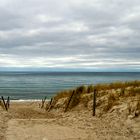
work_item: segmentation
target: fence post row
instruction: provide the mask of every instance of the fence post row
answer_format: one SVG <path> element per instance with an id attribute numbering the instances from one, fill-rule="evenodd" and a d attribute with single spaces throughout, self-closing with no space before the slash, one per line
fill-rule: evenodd
<path id="1" fill-rule="evenodd" d="M 96 97 L 97 91 L 98 90 L 94 89 L 93 96 L 93 116 L 97 115 L 96 114 Z"/>
<path id="2" fill-rule="evenodd" d="M 51 100 L 49 104 L 51 105 L 53 100 L 53 98 L 51 98 Z"/>
<path id="3" fill-rule="evenodd" d="M 41 108 L 43 108 L 47 97 L 46 96 L 43 100 L 42 98 L 42 103 Z"/>
<path id="4" fill-rule="evenodd" d="M 51 98 L 50 105 L 49 104 L 49 109 L 47 111 L 49 112 L 51 109 L 53 105 L 52 106 L 53 102 L 53 98 Z"/>
<path id="5" fill-rule="evenodd" d="M 7 112 L 10 106 L 10 97 L 8 95 L 7 102 L 5 102 L 5 100 L 3 96 L 1 96 L 1 98 L 3 102 L 4 108 L 5 106 L 5 108 Z"/>
<path id="6" fill-rule="evenodd" d="M 10 106 L 10 97 L 8 96 L 6 104 L 7 104 L 7 107 L 9 110 Z"/>
<path id="7" fill-rule="evenodd" d="M 68 108 L 73 96 L 75 92 L 74 89 L 68 101 L 68 103 L 66 107 L 64 112 L 66 112 Z"/>

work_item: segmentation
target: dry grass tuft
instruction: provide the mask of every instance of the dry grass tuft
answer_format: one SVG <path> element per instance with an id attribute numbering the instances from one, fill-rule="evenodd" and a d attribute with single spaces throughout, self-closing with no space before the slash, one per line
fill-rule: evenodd
<path id="1" fill-rule="evenodd" d="M 72 93 L 73 90 L 64 90 L 66 91 L 62 91 L 58 93 L 57 94 L 54 98 L 57 100 L 63 98 L 69 97 Z"/>
<path id="2" fill-rule="evenodd" d="M 107 112 L 108 111 L 115 105 L 117 100 L 116 96 L 112 93 L 111 94 L 110 93 L 107 101 L 107 104 L 104 106 L 103 111 Z"/>
<path id="3" fill-rule="evenodd" d="M 90 93 L 94 91 L 94 86 L 93 85 L 89 85 L 87 88 L 87 93 Z"/>
<path id="4" fill-rule="evenodd" d="M 130 114 L 134 116 L 132 117 L 136 117 L 140 115 L 140 96 L 137 100 L 133 100 L 128 104 L 128 108 L 129 114 L 130 116 Z"/>
<path id="5" fill-rule="evenodd" d="M 0 101 L 0 105 L 4 110 L 4 106 L 1 100 Z"/>
<path id="6" fill-rule="evenodd" d="M 121 89 L 129 87 L 139 87 L 140 85 L 140 81 L 129 81 L 131 82 L 125 81 L 127 82 L 116 82 L 108 84 L 98 84 L 94 87 L 98 90 L 104 90 L 117 89 L 121 88 Z"/>
<path id="7" fill-rule="evenodd" d="M 87 87 L 84 85 L 81 86 L 76 88 L 75 91 L 77 94 L 82 94 L 87 93 Z"/>
<path id="8" fill-rule="evenodd" d="M 140 94 L 140 81 L 133 81 L 129 82 L 116 82 L 108 84 L 98 84 L 94 86 L 92 85 L 87 86 L 83 85 L 71 90 L 67 90 L 60 92 L 54 97 L 55 101 L 56 104 L 58 100 L 63 98 L 67 98 L 67 99 L 65 103 L 66 105 L 72 93 L 74 90 L 74 94 L 70 104 L 69 107 L 71 109 L 76 106 L 80 103 L 84 104 L 84 105 L 86 108 L 88 103 L 92 98 L 90 95 L 90 98 L 87 96 L 86 98 L 86 95 L 89 95 L 91 94 L 88 93 L 92 93 L 94 90 L 95 88 L 98 91 L 97 98 L 105 96 L 108 96 L 107 103 L 104 107 L 104 111 L 107 111 L 111 109 L 117 102 L 117 100 L 122 99 L 120 98 L 135 96 L 139 94 Z M 55 104 L 54 105 L 55 107 Z"/>
<path id="9" fill-rule="evenodd" d="M 88 94 L 81 96 L 80 102 L 85 106 L 83 107 L 86 107 L 87 109 L 88 105 L 88 102 L 92 100 L 93 98 L 93 94 Z"/>
<path id="10" fill-rule="evenodd" d="M 136 88 L 139 87 L 140 87 L 140 81 L 132 81 L 128 82 L 128 81 L 126 82 L 116 82 L 108 84 L 98 84 L 94 86 L 92 85 L 87 86 L 83 85 L 71 90 L 67 90 L 59 92 L 55 97 L 55 99 L 58 99 L 68 97 L 71 95 L 73 90 L 75 90 L 76 94 L 83 94 L 90 93 L 94 91 L 94 89 L 97 89 L 99 91 L 103 91 L 102 95 L 103 93 L 103 95 L 107 93 L 106 91 L 108 90 L 115 89 L 113 90 L 121 89 L 120 97 L 121 96 L 125 96 L 125 89 L 129 87 L 131 87 L 130 91 L 133 95 L 134 97 L 135 93 L 140 93 L 140 88 Z"/>

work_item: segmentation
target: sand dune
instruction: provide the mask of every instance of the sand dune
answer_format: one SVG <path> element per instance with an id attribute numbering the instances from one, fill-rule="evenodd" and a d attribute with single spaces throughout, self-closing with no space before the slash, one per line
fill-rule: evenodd
<path id="1" fill-rule="evenodd" d="M 107 112 L 103 111 L 104 106 L 106 106 L 107 95 L 102 96 L 97 98 L 97 108 L 95 117 L 92 116 L 92 105 L 93 103 L 92 98 L 88 102 L 86 108 L 82 102 L 81 102 L 75 107 L 68 111 L 64 113 L 64 107 L 66 99 L 60 99 L 50 111 L 49 113 L 44 109 L 39 108 L 39 102 L 12 102 L 10 108 L 8 112 L 4 111 L 0 106 L 0 140 L 95 140 L 129 140 L 140 140 L 140 111 L 136 108 L 138 104 L 137 98 L 138 100 L 140 96 L 139 94 L 132 97 L 121 97 Z M 90 97 L 90 94 L 86 95 Z"/>

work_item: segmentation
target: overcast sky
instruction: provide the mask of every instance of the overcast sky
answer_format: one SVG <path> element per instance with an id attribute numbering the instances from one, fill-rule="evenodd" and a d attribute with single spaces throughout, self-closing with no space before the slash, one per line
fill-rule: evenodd
<path id="1" fill-rule="evenodd" d="M 109 70 L 140 71 L 140 0 L 1 0 L 0 3 L 0 68 L 6 67 L 35 68 L 46 68 L 58 70 L 61 69 L 84 69 L 101 71 L 104 70 Z"/>

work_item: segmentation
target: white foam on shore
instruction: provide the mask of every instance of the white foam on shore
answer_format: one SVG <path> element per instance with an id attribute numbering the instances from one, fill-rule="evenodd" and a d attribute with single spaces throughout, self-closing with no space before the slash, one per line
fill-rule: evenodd
<path id="1" fill-rule="evenodd" d="M 39 99 L 24 99 L 26 100 L 22 99 L 18 99 L 20 100 L 10 100 L 10 102 L 41 102 L 43 100 Z M 50 99 L 46 99 L 46 101 L 50 101 Z"/>

